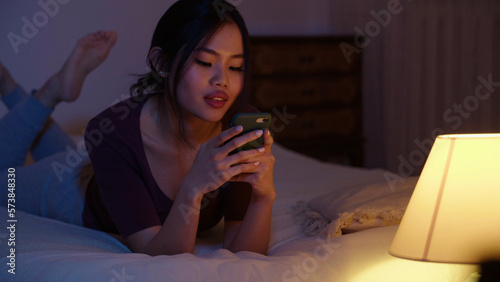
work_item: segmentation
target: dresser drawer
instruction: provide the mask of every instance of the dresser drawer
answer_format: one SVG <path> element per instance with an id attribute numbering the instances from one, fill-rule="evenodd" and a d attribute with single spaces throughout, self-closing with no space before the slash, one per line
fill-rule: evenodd
<path id="1" fill-rule="evenodd" d="M 276 44 L 270 45 L 258 44 L 252 45 L 252 72 L 259 75 L 277 75 L 294 74 L 292 75 L 323 73 L 351 73 L 357 70 L 358 66 L 358 57 L 354 55 L 351 56 L 352 62 L 348 63 L 338 43 L 333 43 L 320 45 L 305 42 L 294 44 Z"/>
<path id="2" fill-rule="evenodd" d="M 345 36 L 313 36 L 309 37 L 293 36 L 258 36 L 250 38 L 251 50 L 251 80 L 250 85 L 251 103 L 260 109 L 273 115 L 270 128 L 276 142 L 288 148 L 318 159 L 352 165 L 363 166 L 364 152 L 363 147 L 364 141 L 362 129 L 361 62 L 361 54 L 351 54 L 348 62 L 340 47 L 342 43 L 354 44 L 354 38 Z"/>
<path id="3" fill-rule="evenodd" d="M 300 107 L 323 106 L 333 104 L 349 105 L 359 102 L 359 97 L 358 80 L 353 76 L 325 77 L 318 76 L 314 77 L 296 79 L 282 78 L 266 78 L 254 79 L 252 83 L 252 89 L 253 103 L 259 108 L 271 108 L 278 107 L 285 104 L 291 107 Z"/>
<path id="4" fill-rule="evenodd" d="M 273 135 L 277 142 L 288 139 L 309 139 L 322 136 L 330 136 L 349 137 L 358 134 L 361 122 L 361 114 L 359 109 L 346 107 L 346 108 L 327 109 L 317 110 L 295 110 L 287 108 L 286 114 L 290 117 L 293 115 L 295 117 L 284 120 L 280 119 L 280 116 L 272 112 L 273 118 L 270 128 L 274 135 Z"/>

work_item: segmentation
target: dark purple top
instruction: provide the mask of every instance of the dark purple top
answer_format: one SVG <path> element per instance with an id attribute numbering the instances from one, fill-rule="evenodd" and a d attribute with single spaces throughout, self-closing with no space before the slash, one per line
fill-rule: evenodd
<path id="1" fill-rule="evenodd" d="M 125 238 L 134 233 L 153 226 L 162 225 L 170 211 L 173 201 L 162 192 L 155 180 L 150 170 L 145 153 L 140 130 L 140 116 L 143 106 L 150 95 L 143 97 L 134 97 L 118 103 L 102 112 L 90 121 L 85 132 L 85 142 L 94 170 L 94 176 L 87 188 L 84 210 L 82 215 L 83 223 L 87 227 L 107 232 L 120 234 Z M 215 191 L 205 195 L 202 203 L 207 201 L 209 205 L 202 205 L 198 230 L 203 231 L 216 225 L 224 215 L 225 221 L 242 220 L 247 209 L 251 193 L 251 186 L 247 183 L 228 182 Z M 254 112 L 256 108 L 250 107 L 244 111 Z M 187 209 L 185 213 L 190 214 Z"/>

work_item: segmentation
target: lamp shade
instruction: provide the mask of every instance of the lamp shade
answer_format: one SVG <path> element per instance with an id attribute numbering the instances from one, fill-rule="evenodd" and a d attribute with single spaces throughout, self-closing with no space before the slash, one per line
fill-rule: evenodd
<path id="1" fill-rule="evenodd" d="M 434 143 L 389 251 L 391 255 L 403 258 L 425 261 L 456 263 L 478 263 L 490 259 L 500 258 L 500 134 L 464 134 L 462 135 L 442 135 L 437 137 Z"/>

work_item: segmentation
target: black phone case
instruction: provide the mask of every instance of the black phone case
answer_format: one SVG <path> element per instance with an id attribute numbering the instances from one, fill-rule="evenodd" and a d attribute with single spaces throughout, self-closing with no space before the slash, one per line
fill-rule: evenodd
<path id="1" fill-rule="evenodd" d="M 234 115 L 231 121 L 230 126 L 231 127 L 239 125 L 243 126 L 243 131 L 235 137 L 241 136 L 249 132 L 254 131 L 259 129 L 264 130 L 268 129 L 271 121 L 271 115 L 268 113 L 241 113 Z M 264 142 L 263 136 L 262 136 L 250 142 L 249 142 L 234 150 L 230 154 L 230 155 L 238 152 L 243 150 L 247 150 L 259 148 L 263 146 Z"/>

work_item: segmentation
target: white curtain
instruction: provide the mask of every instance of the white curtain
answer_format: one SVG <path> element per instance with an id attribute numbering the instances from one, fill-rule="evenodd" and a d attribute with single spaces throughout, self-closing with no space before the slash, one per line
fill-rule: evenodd
<path id="1" fill-rule="evenodd" d="M 436 135 L 446 133 L 465 133 L 500 132 L 500 1 L 496 0 L 373 0 L 332 1 L 332 23 L 336 34 L 356 34 L 356 30 L 362 30 L 369 40 L 360 46 L 363 53 L 363 68 L 364 129 L 366 138 L 366 166 L 371 167 L 384 167 L 403 176 L 419 174 Z"/>

